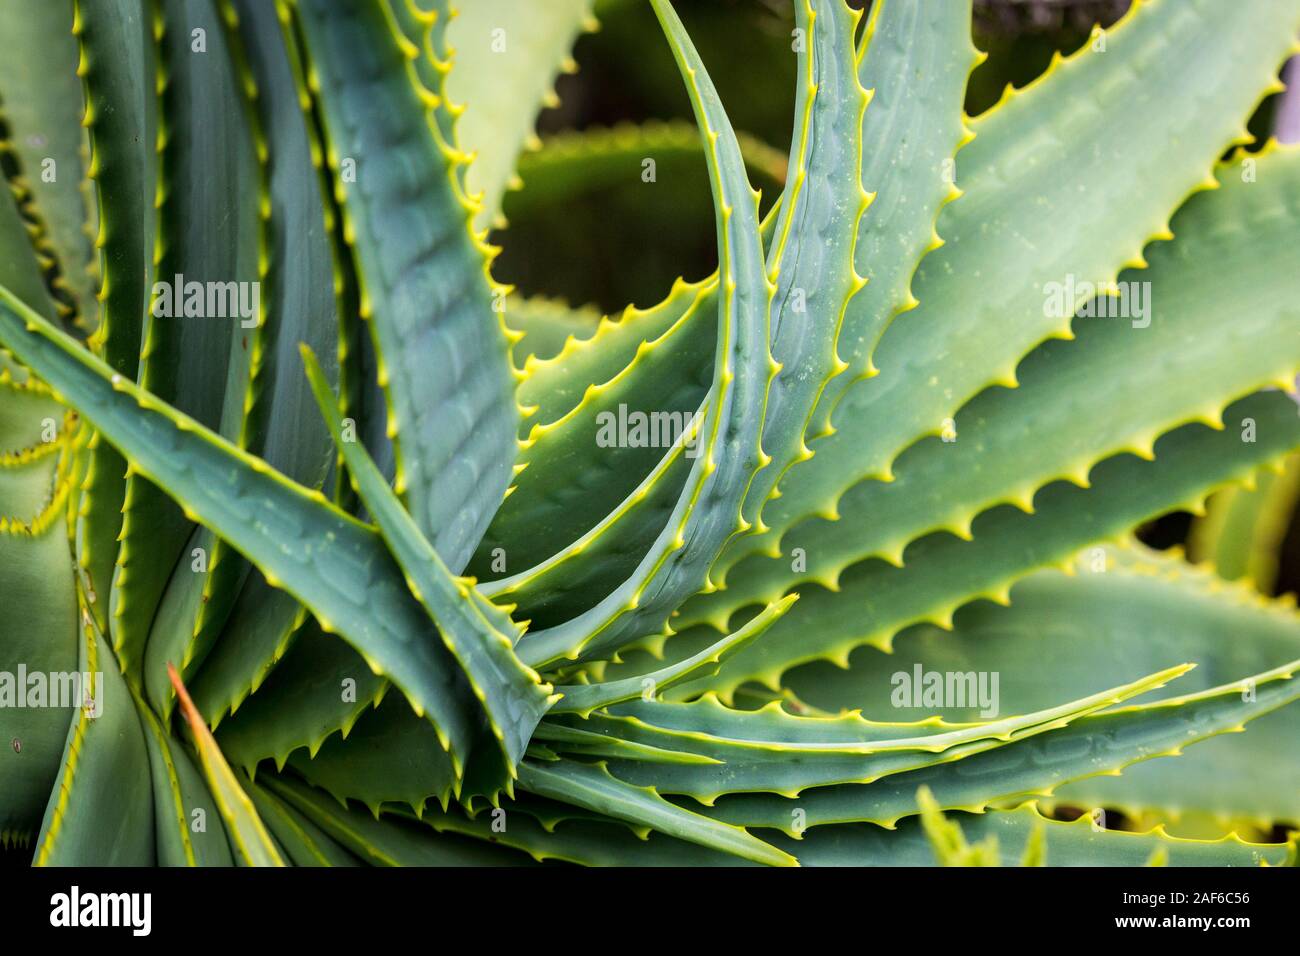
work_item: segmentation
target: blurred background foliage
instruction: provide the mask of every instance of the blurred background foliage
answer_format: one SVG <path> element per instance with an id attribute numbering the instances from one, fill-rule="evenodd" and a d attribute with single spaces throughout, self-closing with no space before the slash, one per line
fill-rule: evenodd
<path id="1" fill-rule="evenodd" d="M 523 157 L 492 241 L 504 249 L 493 270 L 500 280 L 517 286 L 519 314 L 545 313 L 553 333 L 539 357 L 558 351 L 566 335 L 589 336 L 602 314 L 618 316 L 629 303 L 645 308 L 661 300 L 679 275 L 690 282 L 709 276 L 717 267 L 712 198 L 694 119 L 674 62 L 649 5 L 639 0 L 594 0 L 599 29 L 580 37 L 573 55 L 579 68 L 556 82 L 557 105 L 542 112 L 537 123 L 538 142 Z M 792 50 L 793 10 L 790 0 L 677 0 L 676 7 L 709 69 L 742 142 L 753 185 L 762 192 L 765 213 L 784 185 L 793 116 L 796 58 Z M 971 76 L 965 110 L 973 117 L 994 106 L 1008 85 L 1022 87 L 1046 71 L 1055 53 L 1069 55 L 1088 42 L 1093 24 L 1112 25 L 1127 11 L 1131 0 L 974 0 L 974 41 L 989 57 Z M 1179 513 L 1164 517 L 1142 531 L 1143 540 L 1156 547 L 1187 546 L 1193 560 L 1211 559 L 1197 544 L 1194 515 Z M 1300 527 L 1288 511 L 1281 546 L 1282 562 L 1264 589 L 1276 593 L 1300 590 Z M 1248 124 L 1259 145 L 1272 133 L 1281 95 L 1266 98 Z M 654 159 L 653 181 L 646 181 L 648 159 Z M 848 0 L 869 11 L 871 0 Z M 1250 510 L 1238 500 L 1235 511 Z"/>

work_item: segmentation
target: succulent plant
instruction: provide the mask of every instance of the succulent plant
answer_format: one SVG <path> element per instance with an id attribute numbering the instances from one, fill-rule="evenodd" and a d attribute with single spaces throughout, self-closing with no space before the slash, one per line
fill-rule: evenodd
<path id="1" fill-rule="evenodd" d="M 717 90 L 668 0 L 651 0 L 695 110 L 716 208 L 719 273 L 609 321 L 517 298 L 493 278 L 487 237 L 537 113 L 590 15 L 585 2 L 475 1 L 453 22 L 448 0 L 82 0 L 0 6 L 9 47 L 0 69 L 8 190 L 0 196 L 0 826 L 5 846 L 39 864 L 509 864 L 551 859 L 587 864 L 1292 863 L 1300 805 L 1300 622 L 1293 604 L 1266 596 L 1295 489 L 1299 302 L 1300 152 L 1274 145 L 1248 153 L 1244 119 L 1271 92 L 1300 25 L 1296 0 L 1150 0 L 976 119 L 961 108 L 972 68 L 971 2 L 795 0 L 798 82 L 786 187 L 765 217 Z M 1135 528 L 1217 496 L 1191 538 L 1197 563 L 1137 543 Z M 601 160 L 647 190 L 673 190 L 634 132 Z M 590 174 L 592 153 L 553 156 L 552 176 Z"/>

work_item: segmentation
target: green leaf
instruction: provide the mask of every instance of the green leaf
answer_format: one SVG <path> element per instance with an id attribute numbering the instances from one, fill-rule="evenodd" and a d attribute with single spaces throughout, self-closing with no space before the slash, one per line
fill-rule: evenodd
<path id="1" fill-rule="evenodd" d="M 667 835 L 768 865 L 798 865 L 793 858 L 739 828 L 719 824 L 665 801 L 651 788 L 634 787 L 615 779 L 600 764 L 592 765 L 566 760 L 547 765 L 528 760 L 520 765 L 520 786 L 529 792 L 570 803 L 619 819 L 649 827 Z"/>
<path id="2" fill-rule="evenodd" d="M 536 756 L 542 741 L 549 752 L 547 759 L 556 760 L 561 752 L 585 757 L 596 756 L 665 763 L 708 764 L 719 763 L 713 758 L 685 751 L 654 746 L 608 734 L 604 734 L 547 720 L 540 723 L 529 756 Z"/>
<path id="3" fill-rule="evenodd" d="M 312 65 L 310 78 L 320 93 L 336 193 L 342 204 L 346 237 L 356 256 L 361 287 L 361 317 L 369 320 L 379 360 L 377 379 L 388 400 L 388 430 L 396 449 L 396 485 L 418 525 L 454 573 L 460 573 L 505 493 L 516 454 L 517 411 L 507 331 L 493 304 L 505 294 L 489 280 L 487 249 L 467 228 L 473 206 L 460 193 L 455 170 L 465 159 L 444 141 L 417 87 L 418 78 L 380 5 L 309 0 L 297 6 Z M 342 161 L 355 160 L 355 174 L 341 175 Z M 368 50 L 365 61 L 357 62 L 356 49 Z"/>
<path id="4" fill-rule="evenodd" d="M 73 30 L 79 44 L 91 154 L 89 175 L 97 187 L 99 234 L 96 241 L 101 251 L 101 321 L 92 343 L 115 372 L 134 378 L 139 364 L 143 320 L 147 311 L 154 268 L 155 197 L 158 175 L 155 23 L 143 0 L 113 0 L 91 3 L 76 0 Z"/>
<path id="5" fill-rule="evenodd" d="M 78 441 L 85 433 L 78 428 L 75 415 L 60 407 L 35 380 L 21 382 L 0 369 L 0 510 L 0 521 L 7 532 L 31 534 L 35 525 L 45 529 L 52 524 L 62 527 L 64 515 L 53 507 L 53 499 L 60 496 L 67 505 L 67 489 L 59 495 L 59 486 L 74 481 Z M 39 436 L 35 442 L 27 443 L 29 430 Z"/>
<path id="6" fill-rule="evenodd" d="M 460 147 L 476 156 L 466 173 L 466 188 L 471 195 L 481 194 L 481 207 L 474 219 L 475 228 L 486 228 L 498 216 L 503 195 L 514 176 L 514 165 L 520 152 L 535 141 L 534 126 L 538 110 L 556 102 L 553 85 L 559 73 L 577 70 L 569 54 L 580 33 L 597 27 L 591 15 L 592 0 L 552 0 L 544 5 L 526 0 L 483 0 L 460 7 L 445 32 L 454 59 L 446 81 L 446 93 L 453 103 L 465 106 L 456 128 Z"/>
<path id="7" fill-rule="evenodd" d="M 158 182 L 156 52 L 152 11 L 142 0 L 112 0 L 90 3 L 75 2 L 73 32 L 77 38 L 91 152 L 88 174 L 95 184 L 101 275 L 99 325 L 90 343 L 115 373 L 134 379 L 139 367 L 144 317 L 148 309 L 154 265 L 155 203 Z M 118 644 L 110 610 L 112 584 L 123 518 L 127 462 L 106 442 L 94 436 L 89 443 L 90 463 L 85 473 L 77 529 L 77 557 L 83 585 L 100 630 Z"/>
<path id="8" fill-rule="evenodd" d="M 236 600 L 221 636 L 193 678 L 191 692 L 197 704 L 214 725 L 228 713 L 233 712 L 248 696 L 259 688 L 289 649 L 297 629 L 303 625 L 307 612 L 291 594 L 271 586 L 260 572 L 253 569 Z"/>
<path id="9" fill-rule="evenodd" d="M 227 827 L 232 846 L 242 865 L 255 866 L 284 866 L 273 841 L 252 803 L 234 775 L 198 711 L 194 706 L 174 666 L 169 665 L 168 671 L 199 756 L 205 777 Z"/>
<path id="10" fill-rule="evenodd" d="M 558 354 L 547 359 L 530 358 L 523 363 L 524 376 L 519 385 L 518 398 L 525 415 L 520 436 L 525 438 L 535 426 L 547 426 L 566 416 L 583 401 L 588 391 L 613 379 L 635 360 L 642 344 L 658 340 L 692 308 L 701 313 L 712 312 L 717 298 L 696 302 L 702 296 L 716 296 L 716 274 L 699 282 L 689 283 L 679 277 L 662 300 L 647 308 L 629 304 L 616 319 L 608 316 L 601 319 L 591 336 L 568 342 Z M 769 241 L 776 222 L 775 206 L 759 225 L 765 243 Z M 697 131 L 692 127 L 689 134 L 693 152 L 702 156 L 702 145 Z M 744 134 L 737 133 L 738 142 L 744 147 Z M 709 330 L 716 337 L 716 326 Z"/>
<path id="11" fill-rule="evenodd" d="M 721 663 L 726 657 L 759 636 L 792 605 L 798 596 L 792 594 L 765 609 L 736 631 L 695 655 L 648 674 L 604 683 L 557 686 L 556 691 L 563 696 L 551 709 L 553 714 L 572 713 L 586 718 L 593 710 L 648 694 L 655 695 L 679 681 L 695 676 L 710 665 Z"/>
<path id="12" fill-rule="evenodd" d="M 630 307 L 619 325 L 602 322 L 591 339 L 570 344 L 553 363 L 528 363 L 529 373 L 520 390 L 521 400 L 543 405 L 520 458 L 525 467 L 485 537 L 472 568 L 479 577 L 497 577 L 503 550 L 511 566 L 529 568 L 485 587 L 485 593 L 514 602 L 537 631 L 584 613 L 628 577 L 670 518 L 691 463 L 675 448 L 660 453 L 642 448 L 605 447 L 608 425 L 643 412 L 651 424 L 664 420 L 665 412 L 685 417 L 698 410 L 708 388 L 700 358 L 716 350 L 717 324 L 703 320 L 717 305 L 715 279 L 694 287 L 679 283 L 662 305 L 642 313 Z M 564 398 L 580 378 L 591 378 L 578 404 L 552 421 L 547 390 Z M 766 246 L 776 229 L 782 204 L 778 201 L 759 225 Z M 679 291 L 688 295 L 693 288 L 697 294 L 680 317 L 673 307 Z M 596 364 L 603 356 L 621 361 L 627 347 L 635 346 L 626 365 Z M 748 140 L 736 136 L 743 154 Z M 676 318 L 665 327 L 660 318 Z"/>
<path id="13" fill-rule="evenodd" d="M 169 686 L 160 685 L 157 670 L 172 663 L 191 671 L 203 658 L 216 629 L 224 623 L 248 574 L 248 565 L 209 529 L 196 525 L 183 546 L 151 622 L 145 662 L 145 689 L 151 704 L 164 716 L 169 716 L 175 701 Z M 162 497 L 164 492 L 150 488 Z M 176 507 L 168 500 L 166 507 Z"/>
<path id="14" fill-rule="evenodd" d="M 874 196 L 860 223 L 853 255 L 855 271 L 868 281 L 849 301 L 836 342 L 837 356 L 850 367 L 827 387 L 809 437 L 822 435 L 829 425 L 831 412 L 841 394 L 856 378 L 875 374 L 872 356 L 882 334 L 895 317 L 917 305 L 910 286 L 919 261 L 941 244 L 935 225 L 943 206 L 957 197 L 955 156 L 971 139 L 962 108 L 969 74 L 984 58 L 970 40 L 971 4 L 966 0 L 924 6 L 902 0 L 883 0 L 873 4 L 858 50 L 858 77 L 861 85 L 874 93 L 862 120 L 862 184 Z"/>
<path id="15" fill-rule="evenodd" d="M 398 40 L 406 57 L 411 60 L 420 85 L 436 100 L 433 117 L 444 140 L 455 143 L 455 125 L 461 108 L 447 101 L 445 93 L 446 77 L 452 66 L 452 53 L 446 41 L 450 21 L 457 13 L 448 0 L 386 0 L 385 11 L 400 34 Z M 464 191 L 464 167 L 457 170 L 457 182 Z"/>
<path id="16" fill-rule="evenodd" d="M 518 387 L 518 400 L 529 416 L 524 420 L 521 437 L 526 437 L 533 427 L 550 425 L 573 411 L 585 398 L 589 390 L 610 381 L 634 361 L 642 343 L 658 340 L 693 307 L 705 313 L 710 309 L 695 305 L 698 296 L 716 285 L 712 279 L 697 283 L 676 282 L 663 301 L 643 310 L 629 305 L 617 321 L 603 318 L 591 337 L 571 342 L 555 356 L 547 360 L 529 359 L 523 366 L 525 375 Z"/>
<path id="17" fill-rule="evenodd" d="M 75 708 L 67 736 L 59 776 L 50 793 L 32 862 L 39 866 L 144 866 L 156 863 L 155 826 L 148 748 L 135 703 L 124 679 L 114 665 L 108 646 L 83 603 L 80 609 L 79 657 L 77 666 L 84 702 Z"/>
<path id="18" fill-rule="evenodd" d="M 219 809 L 206 782 L 177 741 L 168 735 L 143 699 L 133 694 L 148 748 L 153 792 L 158 864 L 165 866 L 231 866 L 233 861 Z"/>
<path id="19" fill-rule="evenodd" d="M 522 851 L 538 862 L 553 860 L 592 866 L 684 867 L 689 866 L 731 867 L 755 865 L 746 859 L 649 830 L 635 833 L 622 823 L 608 821 L 564 804 L 563 819 L 549 821 L 536 817 L 534 807 L 543 801 L 531 800 L 525 795 L 517 803 L 505 803 L 491 815 L 481 813 L 470 819 L 454 807 L 446 813 L 427 811 L 421 821 L 439 833 L 458 834 L 496 843 Z"/>
<path id="20" fill-rule="evenodd" d="M 358 866 L 358 860 L 322 830 L 285 801 L 250 781 L 244 779 L 243 787 L 253 801 L 259 815 L 266 823 L 278 844 L 283 847 L 295 866 Z"/>
<path id="21" fill-rule="evenodd" d="M 754 523 L 788 467 L 810 455 L 804 440 L 806 427 L 829 382 L 849 367 L 838 357 L 836 343 L 849 301 L 867 282 L 854 271 L 854 252 L 862 218 L 872 199 L 863 186 L 863 120 L 870 98 L 855 74 L 854 34 L 861 16 L 836 0 L 806 0 L 796 4 L 796 29 L 804 33 L 796 103 L 796 133 L 791 149 L 791 176 L 776 227 L 776 237 L 768 256 L 768 269 L 778 284 L 769 317 L 772 357 L 780 365 L 767 397 L 762 435 L 763 454 L 772 460 L 756 477 L 747 494 L 743 512 L 746 523 Z"/>
<path id="22" fill-rule="evenodd" d="M 918 706 L 895 707 L 890 701 L 889 675 L 921 663 L 926 670 L 968 669 L 1001 672 L 1000 693 L 1004 709 L 1022 710 L 1041 706 L 1081 683 L 1100 683 L 1113 677 L 1130 678 L 1186 660 L 1198 665 L 1178 686 L 1204 689 L 1285 663 L 1300 646 L 1300 619 L 1286 603 L 1266 601 L 1240 584 L 1226 584 L 1205 569 L 1194 568 L 1177 557 L 1132 543 L 1089 547 L 1058 568 L 1037 571 L 1014 584 L 1006 607 L 980 601 L 957 612 L 952 631 L 925 623 L 897 636 L 889 655 L 869 647 L 853 653 L 847 671 L 822 662 L 789 672 L 788 686 L 811 706 L 832 711 L 846 708 L 908 720 L 935 710 Z M 961 721 L 976 719 L 977 705 L 941 708 L 944 718 Z M 1044 672 L 1035 663 L 1049 641 L 1061 665 Z M 1220 636 L 1227 631 L 1242 636 L 1228 644 Z"/>

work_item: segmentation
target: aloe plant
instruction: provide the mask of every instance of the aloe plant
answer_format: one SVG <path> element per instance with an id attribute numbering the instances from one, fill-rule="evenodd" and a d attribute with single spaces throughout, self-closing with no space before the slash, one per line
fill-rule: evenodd
<path id="1" fill-rule="evenodd" d="M 481 0 L 459 21 L 444 0 L 10 0 L 0 7 L 9 48 L 0 70 L 8 190 L 0 196 L 0 704 L 0 832 L 5 846 L 42 864 L 507 864 L 549 859 L 586 864 L 1276 864 L 1294 860 L 1300 802 L 1300 618 L 1240 576 L 1246 562 L 1270 582 L 1294 481 L 1222 495 L 1284 470 L 1300 439 L 1292 387 L 1300 362 L 1294 239 L 1300 223 L 1300 152 L 1274 145 L 1248 153 L 1244 123 L 1296 46 L 1296 0 L 1150 1 L 975 119 L 961 109 L 973 68 L 970 2 L 875 1 L 866 17 L 839 0 L 796 0 L 794 130 L 783 195 L 764 218 L 721 98 L 668 0 L 651 0 L 695 111 L 714 199 L 719 272 L 611 321 L 518 298 L 494 279 L 488 237 L 542 104 L 577 35 L 595 27 L 587 4 Z M 1219 493 L 1193 544 L 1205 566 L 1136 543 L 1134 529 Z M 533 168 L 560 181 L 621 163 L 630 179 L 646 170 L 633 132 L 622 152 L 574 146 Z M 623 433 L 634 415 L 675 430 L 666 442 Z"/>

